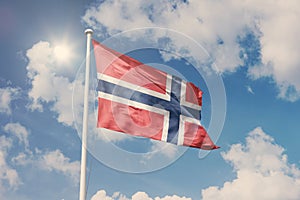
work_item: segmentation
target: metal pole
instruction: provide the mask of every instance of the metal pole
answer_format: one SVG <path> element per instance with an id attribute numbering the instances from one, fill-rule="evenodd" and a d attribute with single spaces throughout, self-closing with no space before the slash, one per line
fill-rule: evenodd
<path id="1" fill-rule="evenodd" d="M 86 200 L 86 160 L 87 148 L 86 150 L 87 140 L 88 120 L 88 104 L 89 84 L 90 64 L 90 47 L 91 39 L 93 32 L 94 31 L 90 29 L 85 29 L 85 33 L 87 37 L 86 61 L 85 81 L 84 94 L 84 104 L 83 119 L 82 140 L 81 161 L 80 182 L 80 192 L 79 196 L 80 196 L 79 200 Z"/>

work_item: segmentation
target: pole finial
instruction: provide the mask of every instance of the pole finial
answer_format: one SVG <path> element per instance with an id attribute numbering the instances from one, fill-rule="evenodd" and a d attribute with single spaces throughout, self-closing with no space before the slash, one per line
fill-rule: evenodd
<path id="1" fill-rule="evenodd" d="M 93 34 L 93 30 L 91 29 L 86 29 L 85 32 L 86 35 L 91 34 L 92 35 Z"/>

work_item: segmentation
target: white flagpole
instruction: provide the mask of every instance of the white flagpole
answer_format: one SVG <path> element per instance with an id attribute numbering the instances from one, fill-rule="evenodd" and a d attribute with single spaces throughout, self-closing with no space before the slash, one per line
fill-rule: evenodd
<path id="1" fill-rule="evenodd" d="M 86 160 L 87 148 L 86 150 L 87 140 L 88 120 L 88 104 L 89 84 L 90 64 L 90 47 L 91 39 L 93 32 L 94 31 L 90 29 L 85 29 L 85 33 L 87 37 L 86 61 L 85 81 L 84 96 L 84 104 L 83 119 L 82 140 L 81 161 L 80 182 L 80 192 L 79 197 L 80 195 L 80 200 L 86 200 Z"/>

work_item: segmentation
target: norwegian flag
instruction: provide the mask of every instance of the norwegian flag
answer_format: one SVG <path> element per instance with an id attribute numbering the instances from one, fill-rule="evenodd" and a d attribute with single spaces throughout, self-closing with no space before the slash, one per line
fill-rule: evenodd
<path id="1" fill-rule="evenodd" d="M 98 85 L 97 89 L 98 93 L 98 118 L 97 127 L 106 129 L 131 135 L 144 137 L 167 142 L 179 145 L 187 146 L 209 150 L 219 148 L 212 141 L 206 131 L 201 125 L 200 120 L 201 116 L 202 96 L 202 91 L 193 84 L 154 68 L 146 65 L 130 57 L 110 49 L 96 41 L 92 40 L 96 62 Z"/>

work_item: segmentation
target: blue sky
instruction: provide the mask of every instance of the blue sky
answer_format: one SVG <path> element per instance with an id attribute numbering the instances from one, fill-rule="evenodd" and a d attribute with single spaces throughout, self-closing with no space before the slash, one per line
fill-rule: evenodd
<path id="1" fill-rule="evenodd" d="M 204 91 L 203 104 L 203 123 L 220 149 L 212 151 L 208 155 L 197 150 L 116 134 L 101 133 L 93 127 L 95 107 L 90 106 L 88 170 L 88 182 L 87 199 L 134 199 L 158 200 L 175 199 L 300 199 L 300 158 L 297 152 L 299 143 L 300 95 L 299 23 L 300 6 L 297 0 L 285 1 L 262 1 L 241 2 L 236 0 L 222 1 L 170 1 L 166 0 L 152 1 L 115 0 L 105 1 L 25 1 L 0 1 L 0 54 L 0 196 L 6 200 L 25 199 L 78 199 L 81 140 L 81 118 L 83 95 L 83 78 L 86 45 L 85 28 L 94 29 L 94 39 L 152 66 L 192 81 Z M 91 106 L 95 100 L 93 90 L 95 78 L 95 65 L 92 57 Z"/>

